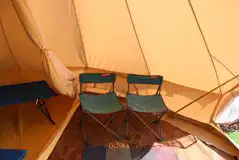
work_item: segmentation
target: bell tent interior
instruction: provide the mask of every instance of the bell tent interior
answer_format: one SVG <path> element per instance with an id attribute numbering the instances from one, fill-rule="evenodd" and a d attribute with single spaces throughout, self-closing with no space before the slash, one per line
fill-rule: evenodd
<path id="1" fill-rule="evenodd" d="M 233 156 L 239 156 L 238 145 L 219 127 L 219 123 L 227 123 L 239 119 L 238 114 L 232 117 L 230 113 L 230 101 L 239 113 L 238 103 L 231 99 L 238 97 L 239 68 L 238 70 L 239 48 L 237 43 L 239 39 L 239 1 L 231 0 L 224 1 L 182 0 L 175 1 L 151 0 L 146 1 L 142 0 L 49 0 L 0 0 L 0 81 L 1 87 L 45 80 L 58 95 L 48 100 L 47 105 L 50 113 L 57 125 L 52 125 L 36 107 L 34 103 L 30 102 L 9 105 L 0 107 L 0 148 L 28 149 L 26 159 L 46 159 L 54 147 L 66 126 L 79 105 L 79 73 L 96 73 L 112 72 L 117 75 L 115 90 L 119 97 L 125 97 L 127 90 L 127 74 L 154 75 L 162 75 L 164 79 L 161 94 L 170 112 L 164 116 L 163 120 Z M 88 84 L 85 88 L 88 92 L 97 93 L 104 93 L 108 86 L 103 84 L 97 85 Z M 139 90 L 144 94 L 154 93 L 156 88 L 142 85 Z"/>

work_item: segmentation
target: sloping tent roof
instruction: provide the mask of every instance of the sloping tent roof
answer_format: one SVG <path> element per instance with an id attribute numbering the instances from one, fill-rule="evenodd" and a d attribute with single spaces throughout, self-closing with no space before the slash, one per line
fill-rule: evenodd
<path id="1" fill-rule="evenodd" d="M 131 73 L 144 74 L 158 74 L 163 75 L 165 80 L 162 91 L 163 96 L 167 105 L 172 111 L 176 111 L 212 89 L 238 75 L 237 62 L 239 56 L 237 43 L 239 39 L 239 24 L 237 19 L 239 18 L 238 1 L 208 1 L 190 0 L 170 1 L 151 0 L 147 1 L 139 0 L 119 0 L 113 1 L 101 0 L 97 1 L 91 0 L 41 0 L 37 1 L 25 0 L 1 0 L 0 5 L 0 63 L 1 85 L 11 84 L 39 80 L 46 80 L 54 86 L 60 93 L 72 97 L 77 97 L 78 89 L 78 74 L 84 72 L 103 72 L 108 71 L 117 73 L 118 77 L 116 85 L 116 90 L 120 96 L 124 96 L 127 88 L 125 74 Z M 212 116 L 218 108 L 218 101 L 220 97 L 220 90 L 225 93 L 239 82 L 235 79 L 215 90 L 178 113 L 188 118 L 209 126 Z M 102 92 L 106 86 L 88 87 L 88 91 Z"/>

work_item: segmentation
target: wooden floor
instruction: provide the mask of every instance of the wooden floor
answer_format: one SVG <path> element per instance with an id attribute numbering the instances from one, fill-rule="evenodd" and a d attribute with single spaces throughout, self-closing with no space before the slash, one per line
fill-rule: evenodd
<path id="1" fill-rule="evenodd" d="M 67 125 L 74 112 L 77 107 L 73 105 L 74 99 L 69 98 L 65 96 L 58 96 L 46 101 L 48 109 L 56 123 L 56 125 L 52 125 L 44 115 L 35 105 L 33 102 L 31 102 L 15 105 L 11 105 L 7 107 L 0 107 L 0 148 L 9 149 L 27 149 L 28 151 L 26 156 L 24 160 L 45 160 L 51 150 L 48 148 L 53 145 L 52 141 L 56 140 L 56 135 L 63 132 L 64 124 Z M 67 121 L 67 117 L 70 119 Z"/>
<path id="2" fill-rule="evenodd" d="M 163 136 L 165 140 L 163 143 L 158 142 L 153 135 L 146 128 L 142 128 L 143 125 L 135 118 L 132 119 L 129 126 L 132 137 L 129 142 L 125 140 L 120 141 L 116 141 L 114 136 L 101 127 L 99 124 L 89 117 L 87 117 L 87 121 L 85 123 L 85 129 L 88 136 L 89 143 L 96 145 L 102 145 L 107 146 L 112 145 L 116 146 L 117 145 L 122 147 L 124 143 L 126 147 L 127 144 L 139 146 L 151 146 L 172 147 L 176 153 L 180 160 L 229 160 L 234 158 L 227 154 L 214 148 L 208 146 L 194 137 L 188 134 L 173 126 L 166 122 L 162 122 L 163 128 Z M 80 160 L 84 148 L 82 131 L 80 125 L 80 118 L 82 114 L 78 108 L 69 124 L 67 126 L 56 146 L 51 154 L 47 160 Z M 113 130 L 117 131 L 117 121 L 121 122 L 121 132 L 124 136 L 125 132 L 125 127 L 123 119 L 125 114 L 121 114 L 110 126 Z M 158 134 L 159 132 L 159 128 L 157 124 L 154 124 L 153 127 Z M 110 116 L 99 116 L 103 119 L 106 119 Z M 149 119 L 147 117 L 143 116 L 145 119 Z"/>

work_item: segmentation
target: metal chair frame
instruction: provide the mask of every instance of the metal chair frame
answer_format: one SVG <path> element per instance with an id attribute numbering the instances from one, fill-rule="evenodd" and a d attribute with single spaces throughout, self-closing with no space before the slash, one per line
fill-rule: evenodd
<path id="1" fill-rule="evenodd" d="M 110 124 L 116 119 L 120 112 L 123 111 L 123 107 L 121 111 L 119 111 L 113 113 L 111 114 L 115 114 L 115 115 L 111 117 L 104 122 L 103 122 L 97 118 L 91 112 L 87 112 L 89 111 L 83 109 L 82 104 L 81 106 L 81 110 L 83 114 L 82 118 L 81 119 L 81 125 L 84 138 L 84 143 L 87 145 L 89 145 L 88 141 L 87 136 L 84 129 L 84 121 L 86 116 L 88 115 L 92 118 L 107 130 L 111 133 L 118 139 L 120 139 L 121 135 L 120 137 L 119 124 L 118 127 L 118 134 L 110 129 L 108 126 Z M 84 73 L 79 76 L 87 74 L 96 74 L 108 76 L 112 76 L 114 77 L 112 81 L 113 82 L 107 82 L 101 81 L 103 82 L 93 81 L 93 80 L 88 82 L 88 81 L 82 83 L 80 79 L 80 96 L 84 93 L 82 89 L 83 84 L 92 83 L 96 84 L 99 83 L 112 83 L 111 87 L 109 91 L 110 92 L 114 92 L 115 76 L 116 78 L 115 74 L 109 73 Z"/>
<path id="2" fill-rule="evenodd" d="M 144 128 L 146 127 L 150 132 L 154 134 L 157 139 L 161 141 L 162 139 L 163 141 L 162 132 L 162 124 L 160 122 L 161 119 L 166 112 L 156 112 L 156 114 L 154 118 L 147 122 L 146 122 L 139 116 L 137 111 L 132 110 L 128 105 L 128 103 L 127 102 L 126 111 L 125 121 L 126 123 L 126 139 L 129 139 L 129 129 L 128 124 L 130 119 L 133 116 L 137 117 L 144 125 L 143 129 Z M 147 76 L 153 78 L 157 77 L 160 78 L 159 82 L 158 84 L 152 83 L 143 83 L 145 82 L 139 83 L 135 83 L 129 82 L 129 76 L 133 75 L 132 73 L 131 75 L 128 75 L 128 83 L 127 96 L 130 92 L 130 85 L 141 84 L 147 84 L 154 85 L 158 85 L 157 91 L 156 91 L 155 95 L 161 95 L 161 88 L 163 80 L 163 77 L 159 75 L 153 76 Z M 153 123 L 161 125 L 160 126 L 160 135 L 157 134 L 149 125 Z M 136 91 L 136 95 L 139 95 L 138 91 L 137 93 Z M 135 76 L 143 76 L 141 75 L 134 75 Z M 130 115 L 130 112 L 134 114 Z M 151 115 L 153 114 L 152 112 Z"/>

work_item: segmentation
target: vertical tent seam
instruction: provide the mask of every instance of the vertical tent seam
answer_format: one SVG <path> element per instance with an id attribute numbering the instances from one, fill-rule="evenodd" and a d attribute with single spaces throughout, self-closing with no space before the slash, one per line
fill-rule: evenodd
<path id="1" fill-rule="evenodd" d="M 32 38 L 32 37 L 29 33 L 25 26 L 22 22 L 20 17 L 21 17 L 18 12 L 18 11 L 15 6 L 13 2 L 12 1 L 12 0 L 11 1 L 11 2 L 13 6 L 15 9 L 17 15 L 21 24 L 22 24 L 23 29 L 24 29 L 26 34 L 32 43 L 38 48 L 39 48 L 40 52 L 40 55 L 45 54 L 45 56 L 47 56 L 44 52 L 45 50 L 41 44 L 38 45 Z M 36 27 L 34 23 L 35 23 L 33 17 L 32 17 L 29 9 L 24 0 L 23 2 L 24 4 L 27 9 L 28 12 L 31 18 L 33 23 L 31 24 L 34 26 L 34 30 L 36 33 Z M 43 60 L 41 60 L 42 68 L 46 77 L 49 81 L 51 81 L 50 77 L 47 73 L 44 66 Z M 39 43 L 41 43 L 41 42 L 38 36 L 40 35 L 37 35 L 36 37 Z M 37 31 L 38 33 L 38 30 Z"/>
<path id="2" fill-rule="evenodd" d="M 30 39 L 33 43 L 34 44 L 39 48 L 42 50 L 45 50 L 43 46 L 42 47 L 41 43 L 39 47 L 36 42 L 32 39 L 32 35 L 31 37 L 30 35 L 24 24 L 23 24 L 21 20 L 20 21 L 25 31 Z M 34 31 L 38 33 L 39 33 L 39 30 L 39 28 L 38 30 L 35 24 L 34 18 L 33 18 L 28 6 L 25 2 L 24 0 L 23 2 L 30 16 L 33 23 L 32 24 L 34 27 Z M 14 5 L 14 7 L 19 18 L 19 20 L 21 16 L 19 14 L 13 2 L 11 0 L 13 7 Z M 36 37 L 39 43 L 41 42 L 39 36 L 39 34 L 36 36 Z"/>
<path id="3" fill-rule="evenodd" d="M 202 37 L 208 53 L 209 55 L 214 69 L 218 83 L 218 84 L 220 87 L 220 94 L 222 94 L 222 92 L 220 84 L 219 76 L 215 65 L 213 60 L 211 52 L 208 45 L 206 41 L 206 39 L 203 33 L 202 29 L 200 25 L 197 17 L 191 2 L 191 0 L 188 0 L 190 7 L 194 17 L 199 30 Z"/>
<path id="4" fill-rule="evenodd" d="M 9 49 L 11 55 L 17 66 L 19 71 L 21 71 L 21 68 L 16 59 L 14 56 L 14 55 L 10 46 L 10 44 L 7 38 L 6 31 L 5 33 L 4 29 L 1 19 L 0 20 L 0 26 L 2 30 L 5 40 Z"/>
<path id="5" fill-rule="evenodd" d="M 138 44 L 140 48 L 140 50 L 144 59 L 149 76 L 150 74 L 150 70 L 145 56 L 140 42 L 136 29 L 132 16 L 128 3 L 128 1 L 126 0 L 125 1 L 127 8 L 131 21 L 133 27 L 136 37 Z"/>
<path id="6" fill-rule="evenodd" d="M 72 3 L 75 15 L 76 22 L 79 30 L 79 36 L 81 40 L 82 44 L 82 47 L 85 59 L 86 64 L 85 65 L 85 69 L 89 68 L 88 67 L 88 63 L 86 54 L 85 49 L 84 41 L 83 40 L 82 33 L 78 20 L 76 11 L 75 2 L 76 1 L 72 0 Z"/>

